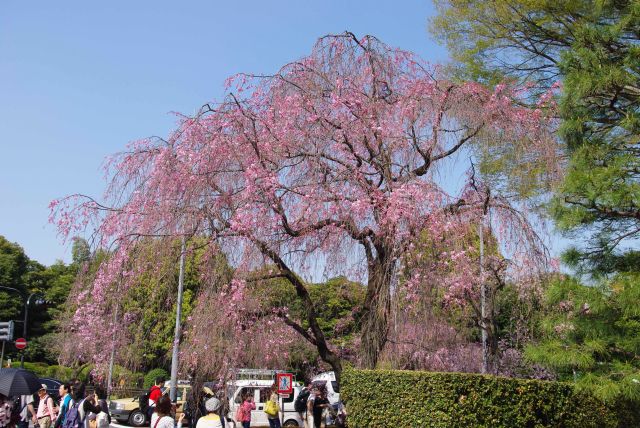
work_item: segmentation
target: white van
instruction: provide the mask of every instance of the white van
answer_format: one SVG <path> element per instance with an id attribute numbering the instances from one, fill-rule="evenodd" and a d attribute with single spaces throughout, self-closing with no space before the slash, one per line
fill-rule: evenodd
<path id="1" fill-rule="evenodd" d="M 242 398 L 246 393 L 253 394 L 256 410 L 251 412 L 251 427 L 268 427 L 269 425 L 264 408 L 265 403 L 270 397 L 273 380 L 257 379 L 249 379 L 247 380 L 237 380 L 229 385 L 229 410 L 228 418 L 234 421 L 236 427 L 241 427 L 241 421 L 236 421 L 235 416 L 238 408 L 242 403 Z M 303 427 L 303 422 L 294 408 L 294 402 L 302 387 L 296 385 L 293 388 L 293 393 L 286 397 L 280 397 L 281 419 L 281 423 L 283 427 Z"/>

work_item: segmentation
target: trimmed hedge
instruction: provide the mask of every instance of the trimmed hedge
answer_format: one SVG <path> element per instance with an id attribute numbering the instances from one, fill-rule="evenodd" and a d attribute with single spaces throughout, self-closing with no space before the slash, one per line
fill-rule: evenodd
<path id="1" fill-rule="evenodd" d="M 640 416 L 635 412 L 631 419 L 619 420 L 618 413 L 624 413 L 624 418 L 629 418 L 629 413 L 620 409 L 613 409 L 591 396 L 576 392 L 570 383 L 517 379 L 475 374 L 376 370 L 359 370 L 347 368 L 342 372 L 341 387 L 341 396 L 347 407 L 349 428 L 380 427 L 489 427 L 493 428 L 510 427 L 577 427 L 581 428 L 604 427 L 640 426 Z"/>

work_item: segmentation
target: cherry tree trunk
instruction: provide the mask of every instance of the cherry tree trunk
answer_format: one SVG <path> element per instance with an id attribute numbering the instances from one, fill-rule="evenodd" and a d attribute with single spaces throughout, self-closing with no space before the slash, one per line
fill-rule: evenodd
<path id="1" fill-rule="evenodd" d="M 369 262 L 367 292 L 363 308 L 361 342 L 361 362 L 364 367 L 374 369 L 387 340 L 389 327 L 388 322 L 391 307 L 390 303 L 391 283 L 393 272 L 393 260 L 386 249 L 378 248 L 378 257 Z"/>

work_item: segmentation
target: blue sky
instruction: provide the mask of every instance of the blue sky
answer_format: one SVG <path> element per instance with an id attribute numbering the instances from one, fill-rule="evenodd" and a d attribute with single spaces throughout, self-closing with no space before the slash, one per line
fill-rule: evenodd
<path id="1" fill-rule="evenodd" d="M 48 224 L 48 205 L 51 200 L 77 192 L 100 197 L 105 186 L 101 165 L 106 156 L 122 150 L 128 142 L 153 135 L 166 136 L 175 125 L 174 111 L 193 115 L 203 103 L 222 98 L 224 79 L 237 72 L 273 73 L 283 65 L 307 54 L 319 36 L 349 30 L 360 36 L 371 33 L 390 45 L 413 51 L 430 62 L 446 62 L 447 51 L 431 40 L 427 31 L 427 20 L 435 13 L 429 0 L 363 1 L 246 1 L 240 2 L 139 0 L 99 2 L 65 0 L 61 2 L 4 0 L 0 7 L 0 234 L 22 245 L 29 257 L 47 265 L 58 259 L 70 261 L 70 246 L 63 244 L 53 225 Z"/>
<path id="2" fill-rule="evenodd" d="M 101 164 L 106 156 L 123 149 L 127 142 L 152 135 L 167 135 L 175 123 L 171 111 L 192 114 L 205 102 L 221 98 L 224 78 L 237 72 L 272 73 L 282 65 L 308 53 L 316 39 L 322 35 L 350 30 L 358 35 L 372 34 L 389 44 L 413 51 L 432 62 L 446 61 L 446 51 L 430 40 L 426 27 L 433 10 L 430 2 L 424 0 L 368 1 L 260 1 L 226 2 L 204 1 L 44 1 L 34 2 L 4 0 L 0 7 L 0 234 L 21 245 L 31 258 L 50 265 L 57 259 L 70 260 L 70 247 L 62 243 L 53 226 L 48 224 L 48 204 L 52 199 L 76 192 L 100 197 L 104 188 Z"/>

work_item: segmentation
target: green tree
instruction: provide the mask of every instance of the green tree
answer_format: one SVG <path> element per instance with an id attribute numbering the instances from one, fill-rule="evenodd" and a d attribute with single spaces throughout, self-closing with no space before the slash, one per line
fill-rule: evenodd
<path id="1" fill-rule="evenodd" d="M 76 270 L 75 266 L 68 266 L 59 261 L 48 267 L 30 259 L 19 245 L 8 241 L 0 235 L 0 285 L 17 289 L 19 293 L 11 291 L 4 292 L 0 289 L 0 320 L 12 320 L 19 321 L 16 325 L 16 336 L 22 336 L 24 309 L 24 299 L 33 293 L 40 295 L 49 303 L 45 306 L 37 305 L 37 299 L 32 299 L 29 314 L 27 336 L 30 344 L 25 351 L 25 358 L 29 361 L 37 361 L 56 362 L 56 356 L 53 335 L 57 327 L 55 319 L 66 299 L 75 277 Z M 18 353 L 9 346 L 7 355 L 14 359 Z"/>
<path id="2" fill-rule="evenodd" d="M 585 245 L 567 252 L 565 260 L 597 275 L 640 269 L 640 256 L 627 246 L 640 236 L 640 145 L 640 1 L 578 0 L 565 1 L 543 0 L 434 0 L 440 13 L 431 23 L 432 32 L 448 46 L 454 59 L 462 65 L 454 71 L 461 76 L 474 78 L 483 83 L 492 84 L 505 79 L 515 79 L 531 83 L 532 104 L 559 79 L 563 83 L 559 111 L 561 119 L 560 135 L 564 140 L 569 158 L 566 176 L 557 190 L 550 208 L 560 229 L 575 237 L 587 237 Z"/>
<path id="3" fill-rule="evenodd" d="M 23 304 L 23 297 L 27 292 L 25 277 L 30 270 L 34 268 L 24 251 L 17 243 L 11 243 L 4 237 L 0 235 L 0 286 L 13 288 L 18 290 L 18 292 L 0 289 L 0 321 L 19 320 L 22 312 Z"/>
<path id="4" fill-rule="evenodd" d="M 640 297 L 640 274 L 620 274 L 602 286 L 586 286 L 571 278 L 558 278 L 546 292 L 547 314 L 542 323 L 543 337 L 540 343 L 526 347 L 526 356 L 530 360 L 555 370 L 562 380 L 574 380 L 578 388 L 590 390 L 602 399 L 609 401 L 621 398 L 640 400 L 640 308 L 638 304 Z"/>
<path id="5" fill-rule="evenodd" d="M 91 252 L 90 247 L 88 243 L 85 239 L 79 237 L 75 237 L 71 240 L 73 241 L 72 248 L 72 263 L 77 266 L 79 266 L 91 260 Z"/>
<path id="6" fill-rule="evenodd" d="M 39 293 L 47 303 L 43 308 L 37 307 L 32 307 L 29 313 L 29 346 L 26 351 L 26 359 L 33 361 L 43 361 L 54 364 L 57 360 L 57 350 L 55 345 L 56 337 L 56 332 L 59 326 L 58 317 L 64 309 L 65 302 L 75 280 L 77 270 L 75 265 L 65 265 L 61 260 L 46 268 L 38 263 L 38 268 L 31 271 L 27 277 L 29 293 Z"/>
<path id="7" fill-rule="evenodd" d="M 157 367 L 169 368 L 174 335 L 180 252 L 180 241 L 174 241 L 168 246 L 166 241 L 148 239 L 139 243 L 137 257 L 156 267 L 140 277 L 136 286 L 132 287 L 121 297 L 120 318 L 116 323 L 127 331 L 124 335 L 130 344 L 125 348 L 118 348 L 118 359 L 128 366 L 145 369 Z M 203 280 L 199 268 L 204 261 L 204 249 L 194 242 L 189 245 L 196 250 L 187 253 L 185 260 L 184 289 L 182 308 L 182 326 L 190 315 L 200 292 L 206 284 Z M 220 256 L 215 259 L 214 270 L 220 272 L 223 276 L 229 272 L 230 268 L 225 258 Z M 159 253 L 163 259 L 158 263 Z"/>
<path id="8" fill-rule="evenodd" d="M 366 289 L 362 284 L 341 276 L 328 279 L 326 282 L 306 284 L 317 313 L 318 323 L 329 343 L 336 347 L 342 358 L 348 359 L 354 355 L 355 347 L 355 340 L 360 332 L 360 318 L 363 304 L 365 299 Z M 303 307 L 299 300 L 295 298 L 295 291 L 290 283 L 280 278 L 263 281 L 251 291 L 262 300 L 263 309 L 268 315 L 274 309 L 286 308 L 287 317 L 282 319 L 290 318 L 304 329 L 309 328 Z M 289 365 L 304 377 L 308 368 L 307 366 L 311 360 L 315 370 L 320 363 L 317 350 L 302 342 L 298 349 L 292 349 Z M 264 276 L 264 272 L 256 272 L 255 276 Z"/>

